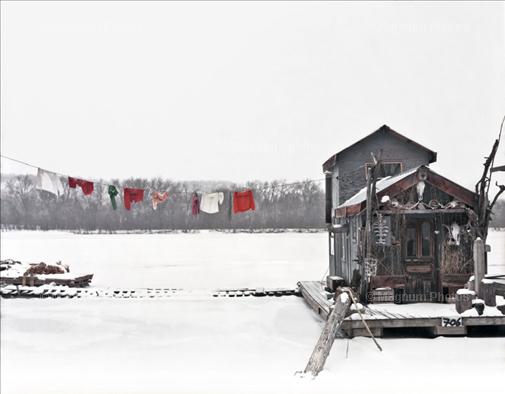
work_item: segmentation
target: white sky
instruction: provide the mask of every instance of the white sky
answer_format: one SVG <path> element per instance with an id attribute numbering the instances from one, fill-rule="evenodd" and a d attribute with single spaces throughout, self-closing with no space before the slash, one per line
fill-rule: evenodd
<path id="1" fill-rule="evenodd" d="M 90 178 L 163 177 L 180 180 L 192 179 L 229 180 L 322 178 L 321 164 L 331 155 L 385 124 L 439 153 L 435 170 L 470 188 L 481 175 L 483 156 L 488 154 L 505 111 L 505 3 L 422 3 L 240 2 L 201 3 L 148 2 L 1 2 L 1 152 L 64 174 Z M 20 171 L 20 167 L 2 160 L 2 172 Z M 497 163 L 505 164 L 505 136 Z"/>

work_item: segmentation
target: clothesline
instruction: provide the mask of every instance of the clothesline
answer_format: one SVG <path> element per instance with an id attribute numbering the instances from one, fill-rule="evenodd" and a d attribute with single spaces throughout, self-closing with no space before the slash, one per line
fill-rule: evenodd
<path id="1" fill-rule="evenodd" d="M 303 181 L 299 181 L 287 183 L 283 183 L 279 182 L 275 185 L 263 188 L 256 188 L 253 190 L 260 191 L 269 190 L 269 189 L 287 186 L 291 186 L 299 184 L 304 184 L 308 182 L 314 182 L 312 183 L 321 182 L 327 178 L 321 178 L 319 179 L 307 179 Z M 1 154 L 0 153 L 0 157 L 37 169 L 41 169 L 45 171 L 51 172 L 60 176 L 65 177 L 70 177 L 69 175 L 57 172 L 58 171 L 49 170 L 39 166 L 14 158 Z M 96 180 L 91 178 L 85 178 L 90 181 L 96 184 L 99 184 L 105 187 L 112 185 L 118 188 L 121 187 L 111 182 L 104 182 L 100 180 Z M 152 187 L 146 185 L 145 189 L 152 191 Z"/>
<path id="2" fill-rule="evenodd" d="M 153 190 L 149 185 L 142 188 L 119 187 L 115 185 L 101 181 L 82 179 L 77 178 L 53 171 L 48 170 L 24 161 L 4 155 L 0 155 L 0 157 L 37 169 L 37 175 L 35 189 L 48 192 L 56 196 L 64 195 L 65 189 L 61 181 L 61 177 L 67 178 L 69 188 L 80 188 L 85 196 L 90 196 L 94 192 L 96 184 L 105 186 L 111 202 L 112 207 L 115 211 L 117 207 L 116 197 L 120 194 L 120 189 L 122 189 L 124 208 L 130 211 L 132 204 L 143 202 L 146 191 L 150 193 L 153 209 L 157 210 L 157 205 L 164 202 L 168 199 L 169 195 L 168 191 L 161 192 Z M 191 194 L 191 211 L 193 215 L 198 215 L 202 212 L 213 214 L 218 213 L 226 204 L 228 207 L 228 212 L 236 214 L 256 209 L 253 192 L 250 187 L 245 190 L 239 191 L 215 191 L 210 193 L 193 191 Z M 325 179 L 310 180 L 288 183 L 279 183 L 273 186 L 262 188 L 254 188 L 255 191 L 265 190 L 270 189 L 309 182 L 317 182 Z M 225 202 L 225 192 L 227 197 Z"/>

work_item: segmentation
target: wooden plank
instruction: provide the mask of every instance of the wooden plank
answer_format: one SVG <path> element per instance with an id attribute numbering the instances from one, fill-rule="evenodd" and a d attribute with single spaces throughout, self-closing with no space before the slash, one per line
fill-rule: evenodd
<path id="1" fill-rule="evenodd" d="M 357 328 L 350 330 L 350 336 L 352 337 L 361 336 L 366 337 L 370 337 L 369 331 L 365 329 L 367 328 Z M 383 335 L 383 329 L 380 327 L 375 327 L 370 329 L 374 337 L 382 337 Z"/>
<path id="2" fill-rule="evenodd" d="M 302 294 L 302 296 L 309 306 L 317 313 L 326 320 L 329 314 L 329 303 L 327 299 L 321 296 L 321 286 L 316 282 L 299 282 L 298 284 Z"/>
<path id="3" fill-rule="evenodd" d="M 433 335 L 437 336 L 442 335 L 446 336 L 459 335 L 466 335 L 467 333 L 467 327 L 463 326 L 464 327 L 450 327 L 434 326 L 432 330 L 433 334 Z"/>
<path id="4" fill-rule="evenodd" d="M 440 326 L 441 317 L 433 317 L 429 318 L 396 319 L 368 319 L 367 322 L 370 327 L 394 328 L 415 327 L 431 327 Z M 463 317 L 463 326 L 505 326 L 505 316 L 483 316 L 479 317 Z M 346 319 L 344 322 L 342 327 L 345 329 L 363 328 L 362 322 L 358 320 L 350 320 Z"/>

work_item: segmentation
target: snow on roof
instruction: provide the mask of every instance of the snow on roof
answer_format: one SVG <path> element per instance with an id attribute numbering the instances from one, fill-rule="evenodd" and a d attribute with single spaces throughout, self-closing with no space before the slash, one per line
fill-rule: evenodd
<path id="1" fill-rule="evenodd" d="M 401 173 L 395 176 L 389 176 L 381 179 L 376 182 L 376 192 L 380 192 L 380 191 L 385 189 L 397 182 L 416 172 L 421 166 L 418 166 L 407 171 Z M 366 187 L 360 190 L 360 191 L 337 207 L 341 208 L 354 205 L 366 201 Z"/>

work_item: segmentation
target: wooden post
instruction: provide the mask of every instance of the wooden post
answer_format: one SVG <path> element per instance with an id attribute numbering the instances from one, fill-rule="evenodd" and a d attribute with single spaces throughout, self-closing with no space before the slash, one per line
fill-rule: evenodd
<path id="1" fill-rule="evenodd" d="M 365 256 L 362 269 L 361 275 L 361 284 L 360 295 L 361 301 L 367 304 L 368 302 L 368 288 L 367 265 L 372 254 L 372 195 L 371 197 L 372 189 L 372 168 L 368 168 L 367 174 L 366 197 L 366 216 L 365 233 L 366 237 L 365 239 L 366 247 Z"/>
<path id="2" fill-rule="evenodd" d="M 496 306 L 496 289 L 494 284 L 492 280 L 484 279 L 481 281 L 480 288 L 480 296 L 484 301 L 485 305 L 490 306 Z"/>
<path id="3" fill-rule="evenodd" d="M 314 349 L 307 365 L 304 371 L 306 373 L 310 372 L 313 376 L 317 376 L 318 374 L 323 368 L 336 336 L 337 331 L 341 325 L 346 315 L 351 303 L 351 299 L 348 293 L 343 292 L 335 298 L 335 306 L 333 310 L 330 314 L 317 343 Z"/>
<path id="4" fill-rule="evenodd" d="M 480 287 L 481 289 L 481 282 L 484 277 L 485 273 L 485 245 L 483 240 L 479 237 L 474 241 L 473 248 L 474 270 L 474 284 L 477 295 L 481 298 Z"/>

